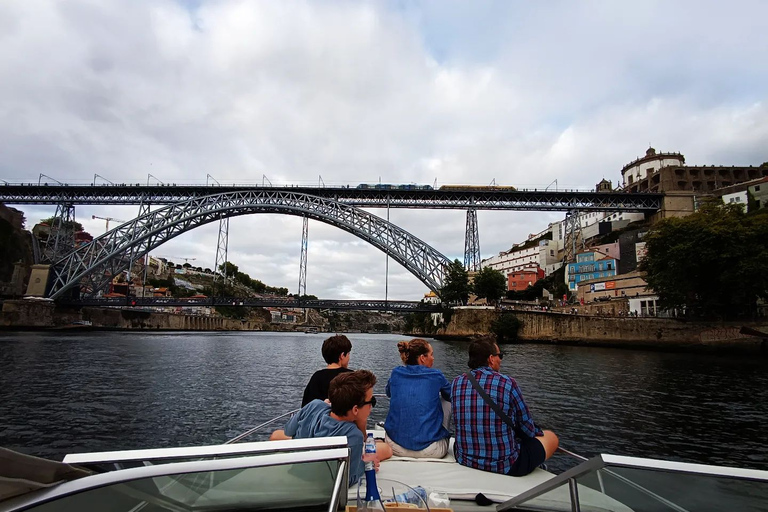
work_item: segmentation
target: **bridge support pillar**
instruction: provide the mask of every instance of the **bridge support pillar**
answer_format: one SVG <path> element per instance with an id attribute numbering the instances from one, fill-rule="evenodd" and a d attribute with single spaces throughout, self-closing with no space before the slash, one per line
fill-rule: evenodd
<path id="1" fill-rule="evenodd" d="M 565 230 L 564 253 L 563 263 L 575 261 L 577 253 L 585 248 L 585 246 L 579 218 L 580 212 L 574 209 L 567 211 L 565 219 Z"/>
<path id="2" fill-rule="evenodd" d="M 306 284 L 307 262 L 308 234 L 308 218 L 304 215 L 303 220 L 300 263 L 299 278 L 298 293 L 299 297 L 306 295 Z"/>
<path id="3" fill-rule="evenodd" d="M 48 237 L 45 244 L 42 257 L 44 262 L 49 263 L 54 263 L 70 252 L 75 249 L 75 207 L 73 203 L 62 203 L 57 206 L 56 212 L 52 220 Z"/>
<path id="4" fill-rule="evenodd" d="M 475 272 L 479 271 L 481 266 L 478 223 L 477 220 L 477 211 L 474 207 L 467 210 L 465 239 L 464 262 L 465 269 L 470 272 Z"/>
<path id="5" fill-rule="evenodd" d="M 217 292 L 217 288 L 221 288 L 221 295 L 224 295 L 224 290 L 227 283 L 227 271 L 226 264 L 228 256 L 228 243 L 229 221 L 229 217 L 220 219 L 219 224 L 218 240 L 216 254 L 214 269 L 214 281 L 213 286 L 214 296 Z"/>

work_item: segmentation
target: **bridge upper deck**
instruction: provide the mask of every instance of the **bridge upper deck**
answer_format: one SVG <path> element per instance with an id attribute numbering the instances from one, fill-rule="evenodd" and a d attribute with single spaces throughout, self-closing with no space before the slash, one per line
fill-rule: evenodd
<path id="1" fill-rule="evenodd" d="M 602 192 L 569 190 L 516 190 L 499 187 L 468 187 L 464 189 L 453 187 L 449 190 L 433 189 L 326 187 L 288 186 L 264 187 L 245 185 L 218 185 L 214 186 L 169 184 L 163 185 L 117 184 L 79 185 L 19 184 L 8 183 L 0 186 L 0 202 L 8 204 L 70 204 L 126 205 L 146 203 L 157 205 L 174 203 L 196 197 L 229 192 L 259 191 L 265 194 L 276 193 L 292 193 L 310 194 L 354 206 L 378 208 L 383 207 L 417 209 L 466 209 L 471 207 L 486 210 L 543 210 L 562 211 L 573 210 L 653 212 L 661 209 L 663 194 L 653 193 Z"/>

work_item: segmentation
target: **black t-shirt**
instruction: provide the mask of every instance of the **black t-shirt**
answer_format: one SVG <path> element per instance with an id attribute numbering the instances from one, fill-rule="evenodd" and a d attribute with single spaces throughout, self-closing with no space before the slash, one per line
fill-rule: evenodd
<path id="1" fill-rule="evenodd" d="M 328 390 L 331 380 L 338 375 L 342 373 L 352 371 L 350 369 L 341 367 L 341 368 L 328 369 L 328 368 L 317 371 L 312 376 L 304 391 L 302 402 L 302 407 L 316 399 L 324 400 L 328 398 Z"/>

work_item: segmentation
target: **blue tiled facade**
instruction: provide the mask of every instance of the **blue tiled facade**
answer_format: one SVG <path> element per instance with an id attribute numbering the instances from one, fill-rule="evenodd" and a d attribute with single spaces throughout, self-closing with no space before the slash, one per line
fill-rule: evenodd
<path id="1" fill-rule="evenodd" d="M 578 283 L 593 279 L 609 277 L 617 275 L 617 263 L 615 259 L 596 259 L 604 256 L 594 252 L 577 254 L 577 261 L 573 263 L 568 264 L 567 273 L 567 282 L 569 291 L 576 292 Z"/>

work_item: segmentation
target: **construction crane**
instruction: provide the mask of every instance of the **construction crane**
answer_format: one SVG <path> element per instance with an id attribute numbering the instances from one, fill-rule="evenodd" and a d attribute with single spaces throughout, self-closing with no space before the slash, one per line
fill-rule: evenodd
<path id="1" fill-rule="evenodd" d="M 190 261 L 194 261 L 197 259 L 195 258 L 188 258 L 175 256 L 163 255 L 164 256 L 160 256 L 169 260 L 173 259 L 178 260 L 184 260 L 186 264 Z"/>
<path id="2" fill-rule="evenodd" d="M 109 221 L 113 221 L 121 223 L 127 222 L 125 221 L 120 219 L 109 217 L 104 217 L 93 215 L 92 214 L 92 219 L 98 219 L 105 220 L 106 224 L 105 231 L 109 231 Z"/>

